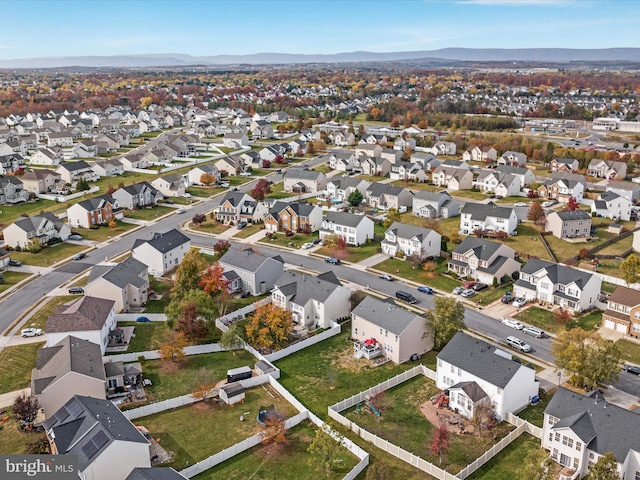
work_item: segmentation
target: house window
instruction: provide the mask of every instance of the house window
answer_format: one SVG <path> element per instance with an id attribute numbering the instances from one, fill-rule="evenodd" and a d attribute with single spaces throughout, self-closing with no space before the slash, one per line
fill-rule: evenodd
<path id="1" fill-rule="evenodd" d="M 580 443 L 582 442 L 577 441 L 576 444 L 576 449 L 577 451 L 581 451 L 582 444 Z"/>
<path id="2" fill-rule="evenodd" d="M 635 473 L 635 477 L 634 480 L 640 480 L 640 471 L 636 471 Z"/>
<path id="3" fill-rule="evenodd" d="M 553 440 L 553 433 L 551 432 L 549 432 L 549 442 L 552 442 Z"/>
<path id="4" fill-rule="evenodd" d="M 559 442 L 560 440 L 560 433 L 556 432 L 555 435 L 554 440 L 555 442 Z"/>
<path id="5" fill-rule="evenodd" d="M 354 330 L 355 335 L 359 334 L 358 333 L 358 329 L 357 326 Z"/>
<path id="6" fill-rule="evenodd" d="M 574 457 L 573 466 L 574 469 L 577 470 L 579 465 L 579 459 L 576 457 Z"/>

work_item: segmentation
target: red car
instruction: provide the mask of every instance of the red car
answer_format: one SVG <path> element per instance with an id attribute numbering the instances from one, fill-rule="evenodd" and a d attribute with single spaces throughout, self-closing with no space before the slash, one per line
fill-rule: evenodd
<path id="1" fill-rule="evenodd" d="M 470 289 L 477 283 L 474 281 L 469 281 L 463 284 L 464 288 L 469 289 Z"/>

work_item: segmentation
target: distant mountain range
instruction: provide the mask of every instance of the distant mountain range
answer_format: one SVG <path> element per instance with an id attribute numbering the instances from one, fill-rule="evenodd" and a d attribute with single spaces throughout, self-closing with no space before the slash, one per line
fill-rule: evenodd
<path id="1" fill-rule="evenodd" d="M 21 68 L 102 67 L 122 67 L 126 68 L 145 67 L 184 67 L 193 65 L 210 66 L 233 65 L 308 64 L 324 64 L 403 61 L 410 60 L 425 60 L 435 64 L 439 61 L 484 62 L 533 62 L 556 63 L 585 62 L 640 62 L 640 48 L 580 49 L 549 48 L 495 49 L 445 48 L 437 50 L 380 53 L 363 51 L 332 54 L 309 54 L 259 53 L 247 55 L 230 55 L 194 56 L 183 54 L 164 54 L 101 56 L 54 57 L 0 60 L 0 68 L 6 69 Z"/>

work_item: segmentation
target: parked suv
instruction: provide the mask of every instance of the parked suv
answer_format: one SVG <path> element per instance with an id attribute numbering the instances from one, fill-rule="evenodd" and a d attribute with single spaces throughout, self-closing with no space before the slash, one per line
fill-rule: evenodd
<path id="1" fill-rule="evenodd" d="M 84 290 L 83 287 L 77 286 L 72 286 L 74 287 L 70 287 L 68 291 L 70 295 L 71 294 L 84 294 Z"/>
<path id="2" fill-rule="evenodd" d="M 507 345 L 508 343 L 510 346 L 523 352 L 529 352 L 531 351 L 531 347 L 525 342 L 519 338 L 514 336 L 510 336 L 506 338 Z"/>
<path id="3" fill-rule="evenodd" d="M 332 257 L 327 257 L 326 259 L 325 257 L 325 262 L 332 264 L 338 265 L 341 263 L 340 260 L 340 259 Z"/>

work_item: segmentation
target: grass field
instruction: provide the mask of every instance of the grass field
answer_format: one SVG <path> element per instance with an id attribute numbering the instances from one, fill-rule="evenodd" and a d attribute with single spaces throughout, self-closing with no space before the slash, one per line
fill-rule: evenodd
<path id="1" fill-rule="evenodd" d="M 134 336 L 131 341 L 127 352 L 140 352 L 152 350 L 156 350 L 161 344 L 168 329 L 166 323 L 162 322 L 150 322 L 146 323 L 142 322 L 118 322 L 118 327 L 131 326 L 135 327 Z"/>
<path id="2" fill-rule="evenodd" d="M 324 469 L 319 472 L 308 464 L 309 455 L 307 451 L 316 434 L 316 427 L 309 421 L 300 424 L 289 430 L 287 435 L 288 443 L 282 450 L 273 452 L 269 447 L 260 445 L 240 454 L 205 472 L 193 478 L 197 480 L 216 480 L 222 478 L 229 480 L 242 480 L 252 478 L 267 480 L 315 480 L 320 477 L 337 480 L 343 478 L 345 474 L 357 464 L 358 460 L 345 449 L 338 457 L 341 462 L 329 475 L 325 475 Z"/>
<path id="3" fill-rule="evenodd" d="M 335 247 L 329 246 L 323 246 L 314 252 L 320 255 L 338 258 L 342 260 L 354 263 L 357 263 L 379 253 L 380 246 L 380 242 L 372 242 L 356 247 L 347 247 L 346 250 L 341 250 Z"/>
<path id="4" fill-rule="evenodd" d="M 197 225 L 192 222 L 190 226 L 194 230 L 212 234 L 219 234 L 227 230 L 232 227 L 219 222 L 214 219 L 208 218 L 202 223 Z"/>
<path id="5" fill-rule="evenodd" d="M 11 416 L 8 420 L 2 424 L 3 429 L 0 429 L 0 451 L 3 454 L 20 454 L 24 453 L 26 447 L 29 443 L 41 438 L 45 438 L 45 433 L 32 431 L 33 432 L 21 431 L 19 428 L 19 423 L 12 415 L 10 410 L 5 414 L 0 415 L 0 419 L 7 415 Z"/>
<path id="6" fill-rule="evenodd" d="M 102 242 L 108 239 L 132 230 L 137 227 L 137 225 L 118 221 L 115 228 L 111 228 L 105 225 L 90 229 L 76 229 L 73 231 L 81 235 L 84 239 L 98 242 Z"/>
<path id="7" fill-rule="evenodd" d="M 35 343 L 5 347 L 0 353 L 0 364 L 2 367 L 0 370 L 0 394 L 5 393 L 24 388 L 29 387 L 31 379 L 31 372 L 35 365 L 38 350 L 44 345 L 44 341 Z M 4 453 L 4 451 L 0 449 Z"/>
<path id="8" fill-rule="evenodd" d="M 146 221 L 151 221 L 156 219 L 171 212 L 175 212 L 175 209 L 169 207 L 161 206 L 154 206 L 152 209 L 144 208 L 126 212 L 125 216 L 129 218 Z"/>
<path id="9" fill-rule="evenodd" d="M 280 199 L 294 197 L 298 194 L 291 192 L 284 192 L 284 181 L 277 184 L 271 185 L 271 192 L 265 196 L 268 198 L 276 199 Z"/>
<path id="10" fill-rule="evenodd" d="M 633 363 L 640 364 L 640 345 L 634 342 L 625 339 L 621 339 L 614 342 L 619 349 L 622 355 L 622 359 Z"/>
<path id="11" fill-rule="evenodd" d="M 432 272 L 428 272 L 421 269 L 414 269 L 413 264 L 406 261 L 394 258 L 390 258 L 374 266 L 375 269 L 380 270 L 395 276 L 400 277 L 421 284 L 427 285 L 442 291 L 451 292 L 455 287 L 459 286 L 463 283 L 450 277 L 441 274 L 447 269 L 447 260 L 443 258 L 438 258 L 436 270 Z"/>
<path id="12" fill-rule="evenodd" d="M 71 257 L 77 253 L 87 249 L 86 246 L 70 244 L 71 243 L 61 243 L 50 246 L 48 246 L 36 253 L 24 252 L 11 252 L 11 258 L 22 262 L 27 265 L 40 266 L 49 266 L 60 261 Z"/>
<path id="13" fill-rule="evenodd" d="M 0 284 L 0 293 L 7 290 L 26 278 L 27 278 L 32 274 L 22 272 L 8 271 L 1 272 L 4 278 L 4 283 Z"/>
<path id="14" fill-rule="evenodd" d="M 195 405 L 184 407 L 137 419 L 133 423 L 145 426 L 154 438 L 159 439 L 162 446 L 175 454 L 172 462 L 165 465 L 181 469 L 204 459 L 226 448 L 263 430 L 256 417 L 260 407 L 273 404 L 278 412 L 288 418 L 297 413 L 293 407 L 281 397 L 275 399 L 271 397 L 260 386 L 246 391 L 244 403 L 235 407 L 224 404 L 216 405 L 205 404 L 201 402 Z M 246 412 L 245 421 L 241 423 L 238 418 Z"/>
<path id="15" fill-rule="evenodd" d="M 228 190 L 226 188 L 216 187 L 193 186 L 186 189 L 186 193 L 190 193 L 192 195 L 196 197 L 200 197 L 207 198 Z"/>

